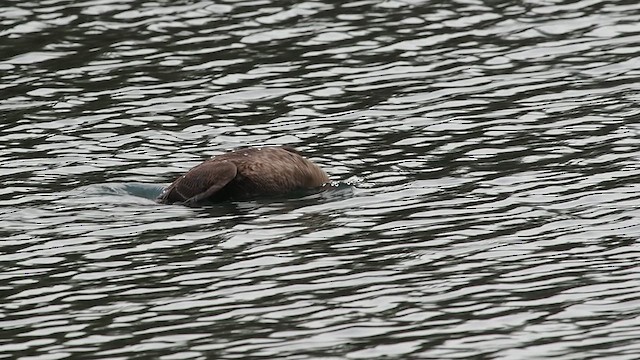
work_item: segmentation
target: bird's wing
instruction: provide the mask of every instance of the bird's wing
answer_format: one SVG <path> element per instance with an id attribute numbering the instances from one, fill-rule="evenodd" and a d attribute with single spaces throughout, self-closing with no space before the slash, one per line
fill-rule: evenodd
<path id="1" fill-rule="evenodd" d="M 234 179 L 237 173 L 236 165 L 230 162 L 207 161 L 195 167 L 185 174 L 175 185 L 175 190 L 184 200 L 184 204 L 195 204 L 210 197 L 225 186 Z"/>

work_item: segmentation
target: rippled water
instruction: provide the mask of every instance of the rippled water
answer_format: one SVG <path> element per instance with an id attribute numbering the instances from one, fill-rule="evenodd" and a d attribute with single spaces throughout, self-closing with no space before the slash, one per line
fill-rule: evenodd
<path id="1" fill-rule="evenodd" d="M 637 359 L 640 355 L 640 194 L 640 56 L 640 6 L 636 0 L 416 1 L 287 2 L 283 1 L 9 1 L 0 7 L 0 279 L 0 354 L 1 358 L 316 359 L 430 358 L 435 359 Z M 200 208 L 159 205 L 152 200 L 175 177 L 207 157 L 242 145 L 293 145 L 322 166 L 339 186 L 327 193 L 222 204 Z"/>

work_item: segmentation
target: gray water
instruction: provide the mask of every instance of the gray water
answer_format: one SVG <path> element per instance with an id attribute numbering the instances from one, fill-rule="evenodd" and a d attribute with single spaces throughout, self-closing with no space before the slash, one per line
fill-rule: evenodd
<path id="1" fill-rule="evenodd" d="M 63 0 L 26 1 L 3 0 L 0 11 L 0 358 L 33 359 L 381 359 L 640 359 L 640 194 L 640 4 L 635 0 L 408 1 L 211 1 Z M 240 146 L 291 145 L 306 154 L 329 173 L 336 187 L 325 193 L 232 202 L 197 208 L 156 204 L 152 199 L 174 178 L 206 158 Z"/>

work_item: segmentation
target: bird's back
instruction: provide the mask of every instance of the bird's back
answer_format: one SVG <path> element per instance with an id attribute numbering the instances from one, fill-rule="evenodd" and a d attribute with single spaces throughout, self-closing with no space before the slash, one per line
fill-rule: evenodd
<path id="1" fill-rule="evenodd" d="M 213 157 L 192 169 L 169 186 L 160 197 L 158 201 L 170 203 L 190 201 L 197 202 L 201 200 L 216 201 L 230 199 L 248 199 L 256 196 L 281 194 L 299 189 L 307 189 L 319 187 L 330 181 L 327 174 L 315 164 L 302 156 L 295 150 L 285 147 L 262 147 L 241 149 Z M 220 185 L 221 178 L 225 183 Z"/>

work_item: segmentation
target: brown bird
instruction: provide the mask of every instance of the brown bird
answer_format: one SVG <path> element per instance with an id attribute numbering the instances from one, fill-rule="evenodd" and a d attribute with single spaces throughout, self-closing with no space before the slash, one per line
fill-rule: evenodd
<path id="1" fill-rule="evenodd" d="M 194 167 L 177 179 L 158 196 L 157 201 L 165 204 L 180 203 L 187 205 L 195 205 L 205 202 L 212 202 L 226 200 L 250 199 L 257 196 L 282 194 L 296 190 L 317 188 L 329 182 L 329 177 L 322 169 L 295 150 L 288 147 L 261 147 L 240 149 L 213 157 Z"/>

